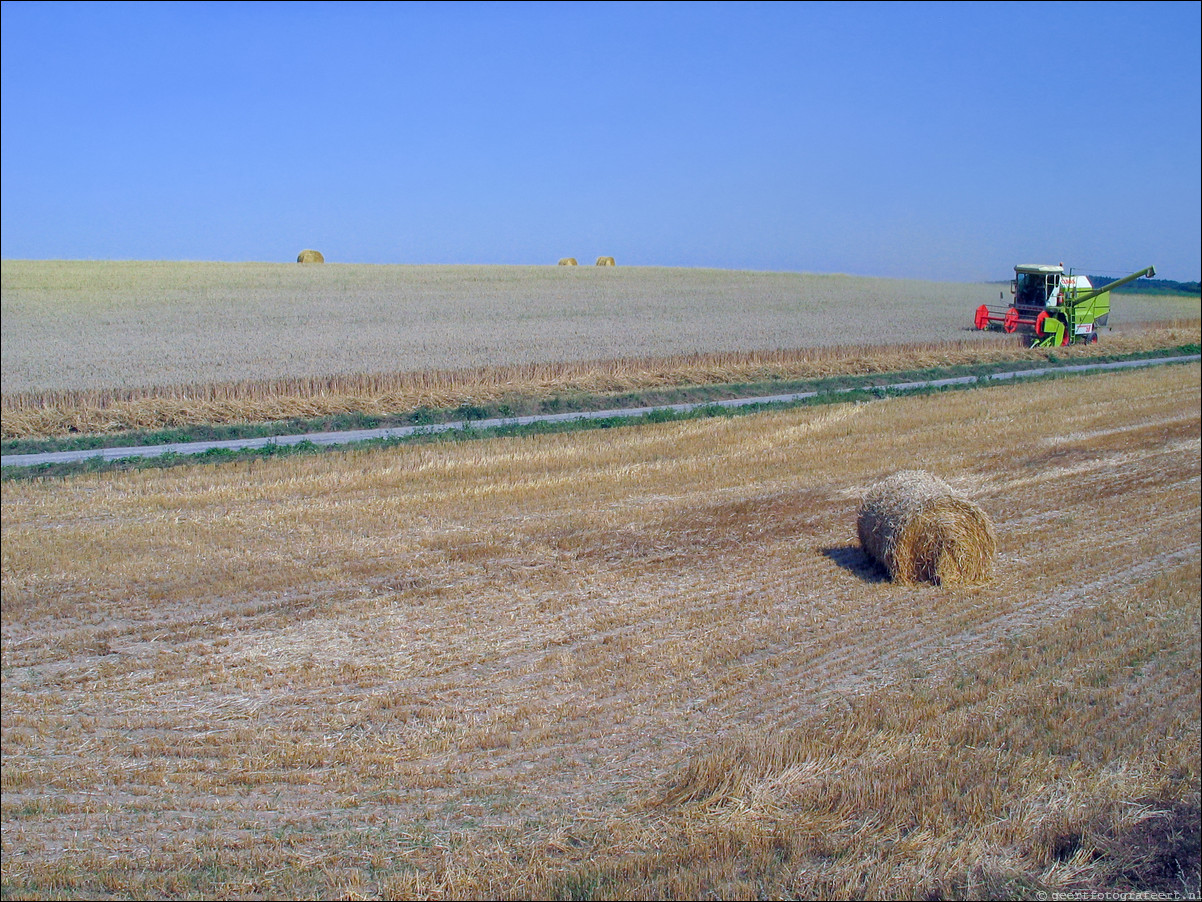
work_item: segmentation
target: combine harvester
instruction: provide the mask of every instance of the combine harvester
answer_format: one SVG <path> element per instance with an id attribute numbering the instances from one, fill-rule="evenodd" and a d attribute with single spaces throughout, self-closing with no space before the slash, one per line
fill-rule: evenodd
<path id="1" fill-rule="evenodd" d="M 1012 305 L 1007 308 L 982 305 L 977 309 L 974 322 L 977 329 L 1001 328 L 1006 333 L 1018 332 L 1030 336 L 1030 347 L 1053 347 L 1078 342 L 1097 341 L 1097 329 L 1106 325 L 1110 309 L 1110 291 L 1144 276 L 1155 277 L 1155 267 L 1151 266 L 1096 289 L 1085 275 L 1065 274 L 1063 265 L 1021 264 L 1015 266 L 1016 277 L 1011 283 Z"/>

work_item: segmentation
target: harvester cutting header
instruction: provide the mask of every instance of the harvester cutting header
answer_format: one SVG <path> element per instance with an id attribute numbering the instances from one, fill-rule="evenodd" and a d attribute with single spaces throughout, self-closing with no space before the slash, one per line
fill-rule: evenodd
<path id="1" fill-rule="evenodd" d="M 1015 266 L 1015 279 L 1010 283 L 1014 301 L 1008 308 L 981 306 L 977 309 L 974 322 L 977 329 L 1001 328 L 1003 332 L 1031 335 L 1031 347 L 1050 347 L 1097 340 L 1097 330 L 1107 324 L 1110 307 L 1110 291 L 1144 276 L 1155 277 L 1155 267 L 1151 266 L 1095 289 L 1086 275 L 1065 274 L 1063 264 L 1021 264 Z"/>

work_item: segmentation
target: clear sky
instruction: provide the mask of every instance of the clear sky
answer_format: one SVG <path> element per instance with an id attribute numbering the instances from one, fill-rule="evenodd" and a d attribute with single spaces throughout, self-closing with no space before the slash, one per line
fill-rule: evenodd
<path id="1" fill-rule="evenodd" d="M 1062 262 L 1078 271 L 1117 275 L 1154 263 L 1164 279 L 1198 280 L 1202 242 L 1202 29 L 1199 2 L 921 3 L 99 3 L 3 2 L 0 257 L 291 261 L 302 248 L 319 248 L 330 262 L 543 264 L 612 254 L 620 265 L 712 266 L 970 281 L 1008 278 L 1017 262 Z"/>

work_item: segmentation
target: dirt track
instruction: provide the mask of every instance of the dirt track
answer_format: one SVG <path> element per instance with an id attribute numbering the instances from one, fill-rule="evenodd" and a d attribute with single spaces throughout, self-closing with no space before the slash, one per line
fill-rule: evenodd
<path id="1" fill-rule="evenodd" d="M 279 435 L 268 438 L 204 441 L 147 446 L 100 448 L 88 450 L 5 455 L 0 460 L 0 465 L 18 467 L 77 462 L 99 457 L 107 460 L 156 457 L 169 454 L 192 455 L 218 450 L 260 449 L 272 445 L 288 446 L 304 443 L 345 446 L 365 441 L 438 433 L 469 428 L 484 430 L 500 427 L 571 421 L 640 417 L 652 412 L 684 413 L 703 407 L 735 408 L 759 404 L 786 404 L 817 396 L 816 391 L 739 398 L 720 401 L 606 409 L 598 411 L 558 414 L 548 414 L 451 422 L 435 426 L 412 426 L 346 431 Z M 1063 374 L 1126 369 L 1175 364 L 1196 360 L 1196 356 L 1176 356 L 1162 359 L 1074 365 L 998 372 L 986 377 L 966 376 L 924 381 L 881 384 L 880 389 L 901 391 L 973 384 L 985 385 L 993 381 L 1041 376 L 1056 372 Z"/>

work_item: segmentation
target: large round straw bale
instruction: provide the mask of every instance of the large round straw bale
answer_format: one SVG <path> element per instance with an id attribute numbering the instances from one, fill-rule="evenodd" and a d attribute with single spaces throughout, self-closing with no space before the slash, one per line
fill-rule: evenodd
<path id="1" fill-rule="evenodd" d="M 595 266 L 616 266 L 615 259 L 611 256 L 602 256 L 597 258 Z"/>
<path id="2" fill-rule="evenodd" d="M 572 257 L 561 258 L 558 262 L 558 266 L 574 266 L 578 265 L 576 258 Z"/>
<path id="3" fill-rule="evenodd" d="M 925 471 L 903 471 L 878 482 L 865 495 L 858 514 L 857 531 L 864 551 L 886 568 L 894 582 L 906 584 L 925 582 L 937 584 L 985 582 L 992 578 L 996 547 L 996 536 L 992 523 L 981 508 L 952 489 L 946 482 Z"/>
<path id="4" fill-rule="evenodd" d="M 297 257 L 297 263 L 324 263 L 324 256 L 318 251 L 310 249 L 305 249 Z"/>

